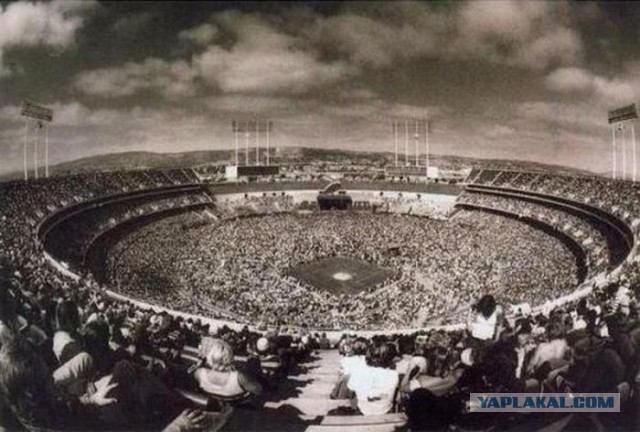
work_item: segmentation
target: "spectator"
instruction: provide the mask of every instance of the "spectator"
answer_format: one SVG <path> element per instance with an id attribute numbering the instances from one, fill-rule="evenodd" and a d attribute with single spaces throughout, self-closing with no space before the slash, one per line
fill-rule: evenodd
<path id="1" fill-rule="evenodd" d="M 366 357 L 366 365 L 351 371 L 348 382 L 348 388 L 354 392 L 356 396 L 358 410 L 365 415 L 379 415 L 389 413 L 393 408 L 399 381 L 398 373 L 393 368 L 397 352 L 393 344 L 384 343 L 376 347 L 371 347 Z"/>
<path id="2" fill-rule="evenodd" d="M 220 339 L 212 339 L 208 345 L 208 352 L 206 355 L 206 367 L 201 367 L 195 370 L 194 376 L 201 389 L 212 395 L 227 398 L 234 398 L 249 394 L 256 396 L 260 395 L 263 391 L 262 387 L 258 381 L 236 369 L 233 362 L 234 358 L 231 346 L 226 342 Z"/>

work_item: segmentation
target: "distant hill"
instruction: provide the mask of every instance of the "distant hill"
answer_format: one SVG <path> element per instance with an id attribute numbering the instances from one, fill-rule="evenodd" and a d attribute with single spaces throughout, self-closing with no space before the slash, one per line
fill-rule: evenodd
<path id="1" fill-rule="evenodd" d="M 145 169 L 158 169 L 188 167 L 211 164 L 229 164 L 234 162 L 234 150 L 213 150 L 211 151 L 195 151 L 175 153 L 131 152 L 113 153 L 82 158 L 58 164 L 50 167 L 51 174 L 56 175 L 93 171 L 103 171 Z M 300 163 L 318 160 L 338 162 L 342 161 L 354 163 L 365 160 L 375 163 L 393 163 L 394 154 L 390 152 L 362 152 L 337 149 L 323 149 L 299 147 L 287 147 L 279 149 L 278 157 L 271 157 L 278 162 L 295 162 Z M 467 166 L 480 168 L 537 171 L 551 171 L 556 173 L 594 175 L 592 172 L 567 167 L 523 161 L 517 161 L 498 159 L 480 159 L 465 157 L 433 154 L 430 160 L 433 165 L 459 168 Z M 2 179 L 19 178 L 23 175 L 21 171 L 1 176 Z M 254 162 L 255 155 L 251 154 L 250 163 Z M 241 151 L 240 156 L 241 163 L 245 155 Z M 261 160 L 265 159 L 264 153 L 261 153 Z"/>

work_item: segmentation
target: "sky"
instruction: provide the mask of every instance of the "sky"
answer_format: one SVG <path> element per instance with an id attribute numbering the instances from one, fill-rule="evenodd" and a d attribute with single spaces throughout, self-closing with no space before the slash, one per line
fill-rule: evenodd
<path id="1" fill-rule="evenodd" d="M 115 3 L 90 1 L 0 2 L 0 173 L 22 169 L 24 123 L 20 115 L 21 101 L 28 100 L 54 109 L 54 120 L 49 129 L 51 163 L 98 154 L 138 150 L 164 152 L 234 148 L 231 122 L 258 119 L 273 121 L 272 144 L 370 151 L 394 151 L 393 121 L 428 117 L 432 121 L 431 150 L 435 153 L 476 157 L 518 159 L 566 165 L 605 173 L 611 169 L 611 132 L 607 123 L 607 110 L 637 102 L 640 91 L 640 7 L 632 2 L 457 1 L 453 2 L 206 2 L 129 2 Z"/>

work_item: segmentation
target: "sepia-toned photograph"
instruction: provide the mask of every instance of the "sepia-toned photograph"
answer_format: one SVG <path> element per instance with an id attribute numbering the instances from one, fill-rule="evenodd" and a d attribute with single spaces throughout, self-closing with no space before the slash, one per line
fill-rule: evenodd
<path id="1" fill-rule="evenodd" d="M 0 0 L 0 432 L 92 431 L 235 432 L 629 432 L 640 431 L 640 177 L 635 130 L 640 99 L 640 4 L 630 1 L 472 0 L 394 1 L 190 1 Z"/>

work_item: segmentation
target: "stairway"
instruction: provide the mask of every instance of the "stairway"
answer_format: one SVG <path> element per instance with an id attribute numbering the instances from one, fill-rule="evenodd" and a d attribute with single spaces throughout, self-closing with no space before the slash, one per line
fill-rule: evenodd
<path id="1" fill-rule="evenodd" d="M 311 361 L 299 366 L 299 370 L 282 381 L 276 390 L 267 394 L 263 402 L 255 405 L 237 406 L 227 425 L 222 429 L 226 431 L 304 431 L 310 424 L 318 424 L 322 416 L 326 415 L 330 410 L 342 406 L 349 406 L 350 402 L 343 400 L 339 401 L 331 400 L 329 396 L 338 378 L 340 363 L 340 356 L 336 349 L 326 351 L 318 351 L 312 354 Z"/>

